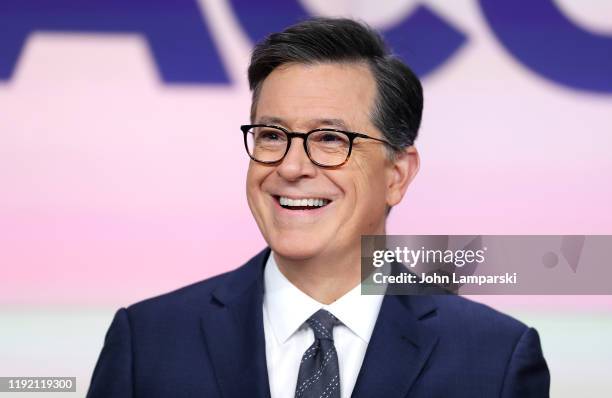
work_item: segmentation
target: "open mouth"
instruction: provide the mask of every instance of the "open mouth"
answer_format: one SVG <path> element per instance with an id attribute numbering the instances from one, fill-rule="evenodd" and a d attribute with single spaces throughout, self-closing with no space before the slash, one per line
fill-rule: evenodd
<path id="1" fill-rule="evenodd" d="M 312 210 L 321 208 L 326 206 L 332 201 L 328 199 L 312 197 L 312 198 L 304 197 L 306 198 L 291 198 L 283 196 L 274 196 L 275 200 L 279 203 L 280 206 L 286 209 L 293 210 Z"/>

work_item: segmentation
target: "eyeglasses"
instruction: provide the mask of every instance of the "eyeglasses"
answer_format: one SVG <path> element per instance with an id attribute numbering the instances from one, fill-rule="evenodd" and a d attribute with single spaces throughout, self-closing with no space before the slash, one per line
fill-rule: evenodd
<path id="1" fill-rule="evenodd" d="M 318 166 L 326 168 L 340 167 L 347 162 L 351 153 L 354 140 L 358 138 L 371 139 L 385 144 L 396 150 L 400 148 L 385 140 L 359 133 L 327 128 L 318 128 L 305 133 L 288 131 L 287 129 L 275 125 L 255 124 L 240 126 L 244 136 L 245 147 L 250 158 L 255 161 L 264 164 L 274 164 L 282 161 L 288 152 L 293 138 L 298 137 L 303 139 L 304 150 L 311 162 Z"/>

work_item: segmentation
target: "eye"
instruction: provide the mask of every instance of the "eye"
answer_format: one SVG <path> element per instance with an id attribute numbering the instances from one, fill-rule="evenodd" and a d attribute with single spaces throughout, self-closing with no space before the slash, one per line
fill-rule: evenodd
<path id="1" fill-rule="evenodd" d="M 332 131 L 320 131 L 316 133 L 311 137 L 311 141 L 324 145 L 348 145 L 348 137 L 344 134 Z"/>
<path id="2" fill-rule="evenodd" d="M 268 130 L 260 130 L 256 132 L 255 136 L 257 141 L 274 142 L 285 141 L 285 137 L 283 133 L 282 132 L 270 129 L 266 129 Z"/>
<path id="3" fill-rule="evenodd" d="M 330 133 L 325 133 L 320 137 L 320 141 L 325 142 L 335 142 L 341 140 L 341 138 L 338 134 Z"/>

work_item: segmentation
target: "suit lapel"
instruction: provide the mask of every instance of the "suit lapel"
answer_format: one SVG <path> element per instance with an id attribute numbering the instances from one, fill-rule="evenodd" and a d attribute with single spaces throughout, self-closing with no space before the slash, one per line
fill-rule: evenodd
<path id="1" fill-rule="evenodd" d="M 246 396 L 270 397 L 265 351 L 265 339 L 263 325 L 263 270 L 271 250 L 266 249 L 230 275 L 215 289 L 201 320 L 201 326 L 220 389 L 224 398 L 238 398 Z M 396 398 L 405 397 L 426 363 L 437 342 L 437 337 L 423 323 L 422 319 L 436 309 L 430 296 L 409 296 L 385 295 L 351 398 L 366 398 L 375 397 Z"/>
<path id="2" fill-rule="evenodd" d="M 263 295 L 263 269 L 270 250 L 264 250 L 242 267 L 232 273 L 213 293 L 209 307 L 202 317 L 201 324 L 218 383 L 224 398 L 236 398 L 248 396 L 270 397 L 265 351 L 265 342 L 262 307 Z"/>
<path id="3" fill-rule="evenodd" d="M 437 337 L 419 320 L 436 310 L 432 298 L 428 296 L 406 296 L 386 295 L 383 300 L 378 318 L 366 352 L 364 360 L 352 394 L 352 398 L 358 398 L 379 397 L 392 398 L 406 397 L 410 388 L 419 375 L 437 342 Z"/>

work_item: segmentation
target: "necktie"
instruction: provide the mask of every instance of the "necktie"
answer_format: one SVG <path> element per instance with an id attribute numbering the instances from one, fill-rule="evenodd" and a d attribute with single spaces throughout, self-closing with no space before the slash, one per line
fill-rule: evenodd
<path id="1" fill-rule="evenodd" d="M 295 398 L 340 398 L 340 379 L 337 353 L 333 341 L 333 327 L 340 321 L 328 311 L 321 309 L 311 316 L 307 321 L 314 333 L 315 338 L 313 343 L 305 352 L 302 358 L 299 370 L 296 388 Z"/>

